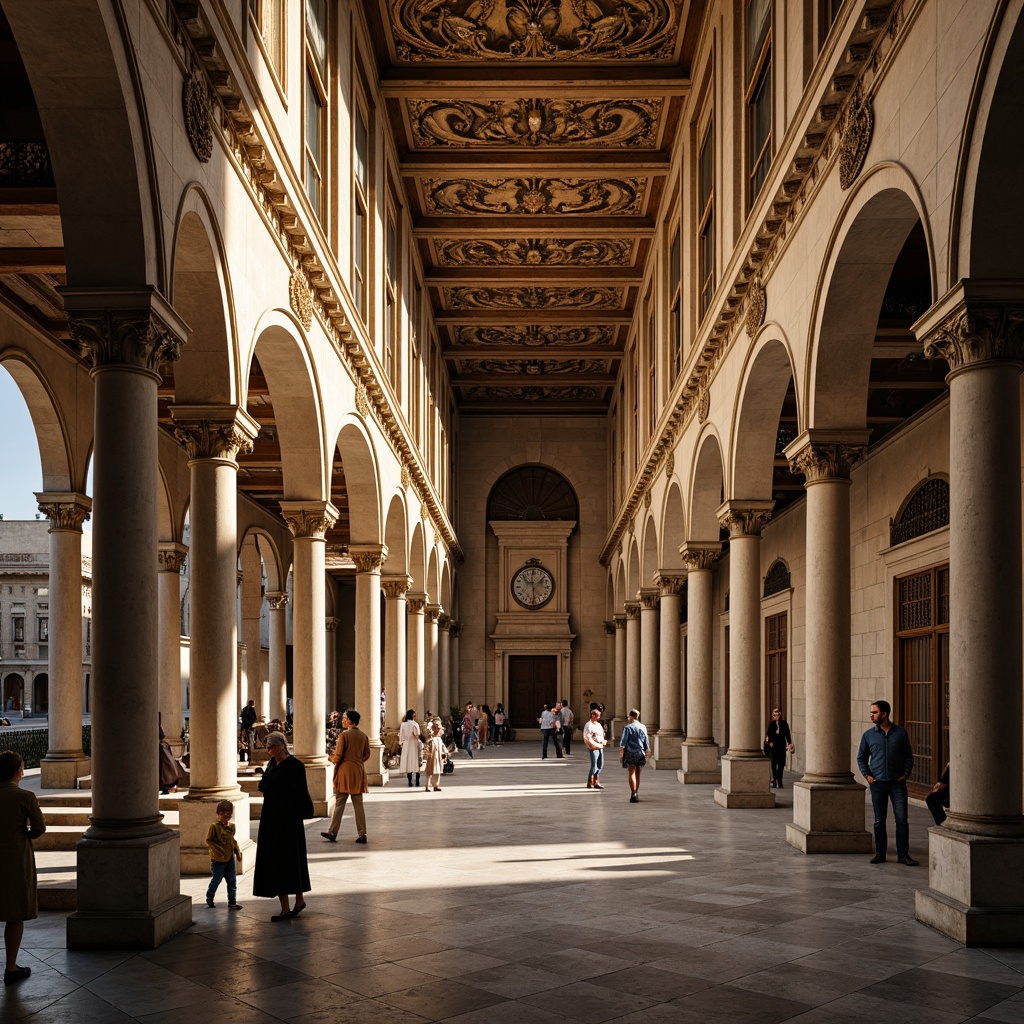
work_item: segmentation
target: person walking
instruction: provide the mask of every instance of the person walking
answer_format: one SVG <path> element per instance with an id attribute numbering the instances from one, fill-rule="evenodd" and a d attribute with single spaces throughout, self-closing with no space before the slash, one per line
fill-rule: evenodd
<path id="1" fill-rule="evenodd" d="M 598 779 L 603 768 L 603 755 L 607 740 L 604 729 L 600 722 L 601 712 L 597 707 L 590 710 L 590 719 L 583 727 L 583 741 L 589 752 L 589 768 L 587 788 L 603 789 Z"/>
<path id="2" fill-rule="evenodd" d="M 551 710 L 548 705 L 544 705 L 543 710 L 537 720 L 541 730 L 542 738 L 542 759 L 547 759 L 549 743 L 553 738 L 555 743 L 556 755 L 559 759 L 563 757 L 561 742 L 558 734 L 560 730 L 560 723 L 556 711 Z"/>
<path id="3" fill-rule="evenodd" d="M 367 834 L 362 795 L 368 792 L 365 763 L 370 758 L 370 747 L 368 737 L 357 728 L 361 717 L 358 711 L 352 709 L 343 713 L 342 720 L 343 729 L 336 748 L 330 759 L 335 765 L 333 785 L 336 798 L 329 829 L 321 833 L 324 839 L 332 843 L 336 841 L 348 797 L 351 796 L 357 825 L 356 843 L 367 845 Z"/>
<path id="4" fill-rule="evenodd" d="M 571 744 L 575 729 L 575 720 L 571 709 L 567 700 L 562 700 L 559 712 L 564 755 L 571 756 Z"/>
<path id="5" fill-rule="evenodd" d="M 252 760 L 253 740 L 253 728 L 258 718 L 254 700 L 249 700 L 247 704 L 243 706 L 240 712 L 241 740 L 244 745 L 245 753 L 245 759 L 251 764 Z"/>
<path id="6" fill-rule="evenodd" d="M 415 787 L 420 785 L 420 770 L 422 745 L 420 727 L 416 719 L 416 713 L 414 709 L 408 709 L 399 728 L 398 737 L 401 747 L 399 770 L 407 775 L 408 785 L 413 786 L 413 774 L 415 774 Z"/>
<path id="7" fill-rule="evenodd" d="M 211 879 L 206 895 L 206 905 L 212 909 L 215 905 L 215 893 L 222 879 L 226 882 L 228 903 L 228 909 L 238 910 L 242 907 L 237 901 L 237 871 L 236 862 L 241 863 L 241 852 L 235 837 L 235 826 L 230 820 L 234 812 L 233 804 L 228 800 L 221 800 L 216 807 L 216 821 L 210 825 L 205 841 L 211 856 Z"/>
<path id="8" fill-rule="evenodd" d="M 490 707 L 485 704 L 480 707 L 480 714 L 477 723 L 477 749 L 486 749 L 490 720 Z"/>
<path id="9" fill-rule="evenodd" d="M 10 985 L 30 977 L 31 967 L 17 965 L 17 958 L 24 932 L 24 922 L 38 917 L 37 878 L 32 841 L 47 830 L 35 793 L 19 787 L 24 774 L 24 761 L 17 751 L 6 750 L 0 753 L 0 876 L 3 880 L 0 890 L 0 920 L 5 921 L 4 936 L 6 954 L 4 985 Z"/>
<path id="10" fill-rule="evenodd" d="M 433 718 L 430 723 L 431 733 L 425 745 L 425 792 L 441 791 L 440 782 L 444 764 L 449 756 L 442 737 L 442 723 L 440 718 Z"/>
<path id="11" fill-rule="evenodd" d="M 269 758 L 258 787 L 264 798 L 259 823 L 255 869 L 253 875 L 253 896 L 276 897 L 280 900 L 280 913 L 271 917 L 274 922 L 285 921 L 301 913 L 306 907 L 304 893 L 311 890 L 303 819 L 314 817 L 314 808 L 308 789 L 305 768 L 301 761 L 288 753 L 285 735 L 276 731 L 269 734 L 266 742 Z M 293 893 L 295 897 L 294 909 L 289 907 L 289 897 Z"/>
<path id="12" fill-rule="evenodd" d="M 472 751 L 475 735 L 474 705 L 470 702 L 467 702 L 461 725 L 462 735 L 462 746 L 468 756 L 473 759 Z"/>
<path id="13" fill-rule="evenodd" d="M 890 720 L 891 706 L 885 699 L 871 703 L 869 717 L 873 724 L 862 736 L 857 755 L 857 765 L 870 787 L 874 816 L 874 836 L 875 854 L 869 863 L 876 864 L 885 863 L 888 843 L 886 825 L 888 806 L 891 801 L 895 825 L 897 861 L 905 866 L 918 866 L 918 861 L 911 857 L 909 850 L 908 798 L 906 780 L 912 772 L 914 760 L 909 737 L 905 729 Z"/>
<path id="14" fill-rule="evenodd" d="M 630 792 L 630 802 L 635 803 L 639 802 L 638 794 L 642 769 L 646 764 L 650 743 L 646 727 L 639 720 L 640 714 L 638 710 L 632 708 L 628 713 L 628 720 L 622 731 L 620 738 L 620 764 L 627 769 Z"/>
<path id="15" fill-rule="evenodd" d="M 495 708 L 493 717 L 492 732 L 492 742 L 496 745 L 502 745 L 504 741 L 507 725 L 506 720 L 507 716 L 504 707 L 502 703 L 498 703 Z"/>
<path id="16" fill-rule="evenodd" d="M 793 749 L 792 739 L 788 723 L 782 718 L 780 709 L 776 708 L 771 712 L 772 720 L 768 725 L 764 745 L 764 752 L 771 760 L 771 788 L 783 788 L 783 776 L 787 753 Z"/>

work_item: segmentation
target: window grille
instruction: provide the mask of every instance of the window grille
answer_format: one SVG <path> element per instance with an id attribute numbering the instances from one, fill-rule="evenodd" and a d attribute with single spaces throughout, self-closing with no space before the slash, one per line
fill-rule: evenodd
<path id="1" fill-rule="evenodd" d="M 949 524 L 949 486 L 947 481 L 941 478 L 934 478 L 924 482 L 906 499 L 894 518 L 890 520 L 890 545 L 895 545 L 926 534 Z"/>
<path id="2" fill-rule="evenodd" d="M 791 585 L 791 575 L 785 563 L 780 558 L 771 565 L 764 579 L 764 587 L 763 594 L 765 598 L 789 589 Z"/>
<path id="3" fill-rule="evenodd" d="M 578 520 L 578 502 L 573 488 L 559 473 L 545 466 L 532 465 L 517 468 L 506 474 L 495 485 L 488 504 L 488 519 L 496 521 L 523 520 L 529 521 L 548 520 Z"/>

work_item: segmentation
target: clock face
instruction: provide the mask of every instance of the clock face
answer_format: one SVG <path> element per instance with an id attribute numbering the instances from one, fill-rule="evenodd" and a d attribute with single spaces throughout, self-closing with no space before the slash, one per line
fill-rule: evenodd
<path id="1" fill-rule="evenodd" d="M 529 565 L 518 570 L 513 577 L 511 587 L 514 598 L 522 605 L 529 608 L 539 608 L 549 601 L 553 594 L 554 588 L 553 576 L 546 569 L 533 565 Z"/>

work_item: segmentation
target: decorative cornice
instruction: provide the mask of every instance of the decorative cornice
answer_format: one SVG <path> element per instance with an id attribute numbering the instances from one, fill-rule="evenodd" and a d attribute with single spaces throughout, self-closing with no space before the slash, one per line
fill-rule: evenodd
<path id="1" fill-rule="evenodd" d="M 310 502 L 296 501 L 280 501 L 279 505 L 284 519 L 294 539 L 304 538 L 323 539 L 326 533 L 337 521 L 340 512 L 332 503 L 324 501 Z"/>
<path id="2" fill-rule="evenodd" d="M 270 611 L 281 611 L 285 609 L 288 602 L 288 596 L 286 592 L 267 592 L 265 595 Z"/>
<path id="3" fill-rule="evenodd" d="M 213 132 L 211 126 L 211 104 L 208 81 L 198 68 L 193 68 L 192 72 L 184 78 L 182 93 L 183 115 L 187 137 L 197 158 L 203 163 L 208 163 L 212 157 L 213 143 Z"/>
<path id="4" fill-rule="evenodd" d="M 661 596 L 675 596 L 680 594 L 685 584 L 685 575 L 683 574 L 665 571 L 660 571 L 654 578 L 656 585 L 660 592 Z"/>
<path id="5" fill-rule="evenodd" d="M 638 589 L 637 597 L 641 610 L 651 611 L 658 608 L 660 597 L 660 590 L 656 587 L 644 588 Z"/>
<path id="6" fill-rule="evenodd" d="M 862 459 L 866 451 L 870 435 L 870 431 L 842 431 L 815 430 L 803 432 L 783 450 L 793 471 L 804 474 L 807 486 L 826 480 L 849 480 L 853 465 Z"/>
<path id="7" fill-rule="evenodd" d="M 412 579 L 407 576 L 400 575 L 392 576 L 382 577 L 381 584 L 381 590 L 387 600 L 404 600 L 412 584 Z"/>
<path id="8" fill-rule="evenodd" d="M 161 544 L 158 548 L 158 572 L 179 574 L 187 561 L 188 549 L 185 545 L 176 544 Z"/>
<path id="9" fill-rule="evenodd" d="M 253 450 L 253 442 L 259 432 L 259 425 L 241 406 L 170 406 L 170 414 L 175 425 L 174 436 L 185 449 L 190 461 L 205 460 L 219 460 L 234 463 L 238 454 L 247 454 Z"/>
<path id="10" fill-rule="evenodd" d="M 722 528 L 727 530 L 732 538 L 760 535 L 765 525 L 770 521 L 771 513 L 775 503 L 771 500 L 766 501 L 732 500 L 724 503 L 716 513 Z"/>
<path id="11" fill-rule="evenodd" d="M 349 554 L 355 564 L 357 574 L 379 574 L 382 567 L 386 561 L 388 553 L 387 545 L 372 544 L 374 545 L 349 545 Z"/>
<path id="12" fill-rule="evenodd" d="M 48 532 L 70 532 L 81 533 L 83 523 L 90 518 L 92 506 L 91 499 L 85 495 L 74 492 L 36 492 L 35 496 L 40 511 L 50 522 Z"/>
<path id="13" fill-rule="evenodd" d="M 408 593 L 406 599 L 407 607 L 407 611 L 409 615 L 420 614 L 424 614 L 428 598 L 425 593 L 420 592 L 416 593 Z"/>
<path id="14" fill-rule="evenodd" d="M 684 542 L 679 548 L 681 560 L 688 573 L 709 570 L 722 554 L 722 543 L 706 543 L 702 544 L 691 542 Z"/>

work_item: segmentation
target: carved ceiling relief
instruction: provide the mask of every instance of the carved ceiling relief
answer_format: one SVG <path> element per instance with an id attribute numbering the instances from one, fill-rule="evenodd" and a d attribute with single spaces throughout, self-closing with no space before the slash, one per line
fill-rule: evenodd
<path id="1" fill-rule="evenodd" d="M 634 242 L 628 238 L 579 239 L 515 239 L 495 240 L 487 239 L 435 241 L 436 265 L 444 267 L 478 266 L 531 266 L 628 267 L 632 262 Z"/>
<path id="2" fill-rule="evenodd" d="M 528 286 L 508 288 L 481 287 L 448 287 L 441 289 L 445 308 L 452 310 L 461 309 L 506 309 L 520 311 L 524 309 L 549 309 L 554 308 L 621 309 L 623 305 L 623 290 L 615 287 L 538 287 Z"/>
<path id="3" fill-rule="evenodd" d="M 473 386 L 462 388 L 463 395 L 469 401 L 481 401 L 485 402 L 502 401 L 550 402 L 557 401 L 601 401 L 604 397 L 604 388 L 584 386 L 566 387 L 552 386 Z"/>
<path id="4" fill-rule="evenodd" d="M 615 343 L 615 329 L 608 325 L 559 326 L 535 325 L 525 326 L 509 325 L 492 327 L 470 326 L 459 326 L 455 333 L 455 343 L 459 345 L 506 346 L 525 346 L 531 348 L 562 347 L 611 346 Z"/>
<path id="5" fill-rule="evenodd" d="M 629 216 L 642 214 L 647 182 L 640 178 L 614 179 L 538 178 L 473 179 L 466 178 L 445 179 L 428 178 L 423 181 L 424 208 L 428 214 L 451 216 L 508 215 L 564 215 L 597 214 Z"/>
<path id="6" fill-rule="evenodd" d="M 467 100 L 409 100 L 406 105 L 416 145 L 420 147 L 443 145 L 454 147 L 481 146 L 591 146 L 653 149 L 657 147 L 658 124 L 663 104 L 660 100 L 632 99 L 587 101 L 555 99 L 499 99 L 488 102 Z"/>
<path id="7" fill-rule="evenodd" d="M 501 360 L 481 359 L 460 362 L 460 373 L 467 375 L 500 374 L 533 376 L 534 375 L 597 374 L 608 374 L 607 360 L 598 359 L 546 360 L 519 360 L 515 359 Z"/>
<path id="8" fill-rule="evenodd" d="M 566 59 L 671 60 L 679 28 L 681 0 L 591 0 L 569 3 L 558 0 L 504 0 L 503 4 L 487 0 L 389 0 L 388 5 L 396 53 L 405 62 L 460 60 L 562 60 Z"/>

